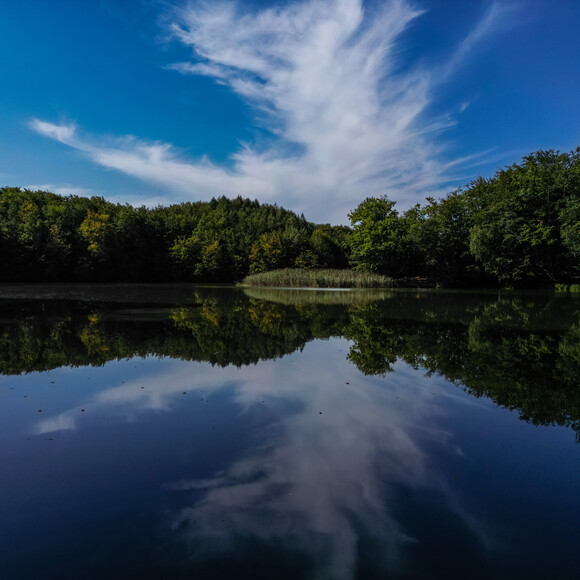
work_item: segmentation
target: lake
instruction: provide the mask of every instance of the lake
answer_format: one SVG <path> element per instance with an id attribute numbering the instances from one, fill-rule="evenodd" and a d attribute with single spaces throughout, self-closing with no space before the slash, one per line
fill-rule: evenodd
<path id="1" fill-rule="evenodd" d="M 577 579 L 580 575 L 580 296 L 552 293 L 279 290 L 183 285 L 7 285 L 0 288 L 0 576 L 7 579 L 363 579 Z"/>

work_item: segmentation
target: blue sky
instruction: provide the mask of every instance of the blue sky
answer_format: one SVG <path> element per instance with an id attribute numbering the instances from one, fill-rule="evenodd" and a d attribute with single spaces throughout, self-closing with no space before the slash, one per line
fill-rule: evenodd
<path id="1" fill-rule="evenodd" d="M 0 12 L 0 184 L 45 189 L 63 194 L 100 195 L 115 202 L 154 205 L 240 195 L 287 207 L 317 222 L 348 223 L 347 213 L 367 196 L 387 194 L 402 210 L 430 195 L 439 197 L 481 175 L 486 176 L 538 149 L 571 150 L 580 144 L 580 34 L 580 3 L 576 1 L 399 0 L 209 1 L 172 2 L 149 0 L 2 0 Z"/>

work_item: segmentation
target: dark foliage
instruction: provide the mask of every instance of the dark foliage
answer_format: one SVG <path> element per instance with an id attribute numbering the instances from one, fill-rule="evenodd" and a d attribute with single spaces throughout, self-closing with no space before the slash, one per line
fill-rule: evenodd
<path id="1" fill-rule="evenodd" d="M 146 282 L 165 281 L 236 282 L 248 275 L 295 267 L 313 269 L 353 267 L 398 279 L 427 278 L 438 286 L 461 287 L 488 285 L 534 287 L 575 282 L 580 278 L 580 147 L 573 152 L 539 151 L 500 171 L 490 179 L 481 178 L 439 200 L 431 198 L 401 214 L 386 196 L 365 198 L 349 215 L 353 227 L 317 225 L 290 211 L 248 199 L 223 197 L 206 202 L 185 203 L 151 209 L 111 203 L 100 197 L 59 196 L 52 193 L 0 187 L 0 282 L 88 281 L 97 282 Z"/>
<path id="2" fill-rule="evenodd" d="M 424 206 L 419 205 L 400 215 L 387 197 L 367 198 L 350 215 L 353 230 L 349 238 L 352 254 L 359 268 L 395 277 L 427 276 L 439 285 L 461 287 L 477 285 L 496 285 L 522 287 L 535 287 L 575 281 L 580 275 L 580 147 L 573 152 L 539 151 L 524 158 L 521 164 L 515 164 L 499 171 L 490 179 L 479 178 L 464 189 L 457 190 L 440 200 L 429 198 Z"/>
<path id="3" fill-rule="evenodd" d="M 3 262 L 0 272 L 0 282 L 40 282 L 53 281 L 132 282 L 181 281 L 232 282 L 242 279 L 248 273 L 283 267 L 346 267 L 347 260 L 340 243 L 343 230 L 326 225 L 318 226 L 285 209 L 242 198 L 229 199 L 224 197 L 206 202 L 187 203 L 151 209 L 111 203 L 100 197 L 59 196 L 48 192 L 23 190 L 19 188 L 0 188 L 0 252 Z"/>

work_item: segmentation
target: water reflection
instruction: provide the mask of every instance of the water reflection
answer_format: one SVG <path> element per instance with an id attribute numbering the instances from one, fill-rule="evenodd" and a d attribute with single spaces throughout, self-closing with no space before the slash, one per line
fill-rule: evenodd
<path id="1" fill-rule="evenodd" d="M 238 541 L 246 537 L 265 545 L 281 544 L 278 551 L 296 552 L 316 560 L 316 578 L 354 578 L 361 547 L 380 546 L 379 557 L 372 562 L 376 570 L 393 570 L 399 561 L 401 545 L 412 540 L 402 529 L 390 510 L 392 498 L 384 482 L 443 490 L 444 486 L 430 466 L 420 440 L 445 441 L 446 435 L 433 422 L 433 410 L 422 392 L 421 377 L 406 369 L 387 389 L 380 381 L 363 383 L 337 359 L 327 359 L 332 349 L 308 345 L 301 358 L 300 381 L 290 378 L 273 388 L 266 365 L 266 376 L 236 385 L 234 397 L 246 404 L 265 402 L 270 406 L 291 406 L 292 410 L 279 414 L 252 448 L 217 477 L 206 480 L 181 481 L 170 485 L 171 489 L 196 490 L 197 501 L 176 515 L 172 524 L 189 538 L 193 557 L 215 562 L 240 548 Z M 415 432 L 417 424 L 424 425 L 419 438 Z M 325 366 L 320 365 L 320 356 L 325 356 Z"/>
<path id="2" fill-rule="evenodd" d="M 178 300 L 165 295 L 167 305 L 148 296 L 103 298 L 95 291 L 72 302 L 52 298 L 0 301 L 3 417 L 15 427 L 0 429 L 7 455 L 0 483 L 8 491 L 0 500 L 5 519 L 0 535 L 10 547 L 0 558 L 10 577 L 74 578 L 87 553 L 93 565 L 82 577 L 253 578 L 447 578 L 574 577 L 575 513 L 580 492 L 569 431 L 533 428 L 556 423 L 579 431 L 579 302 L 565 297 L 385 293 L 381 295 L 267 292 L 262 296 L 232 289 L 180 290 Z M 31 497 L 56 509 L 40 519 L 29 508 Z M 26 540 L 34 549 L 34 564 L 14 556 Z M 526 422 L 518 421 L 498 404 L 516 410 Z M 62 539 L 50 532 L 55 526 L 67 530 Z M 30 408 L 41 395 L 51 404 Z M 42 551 L 43 541 L 55 548 Z"/>
<path id="3" fill-rule="evenodd" d="M 221 391 L 249 422 L 249 440 L 241 454 L 211 477 L 165 481 L 163 488 L 170 494 L 177 494 L 175 513 L 168 515 L 168 537 L 187 544 L 187 563 L 202 577 L 264 577 L 268 576 L 234 573 L 242 558 L 262 558 L 265 549 L 277 574 L 280 557 L 295 560 L 294 578 L 358 578 L 357 568 L 364 564 L 372 575 L 405 568 L 407 553 L 418 539 L 402 526 L 394 505 L 404 503 L 398 496 L 400 490 L 430 491 L 444 509 L 445 519 L 455 518 L 457 528 L 449 537 L 462 547 L 468 539 L 480 553 L 484 550 L 483 524 L 474 520 L 449 490 L 447 478 L 433 462 L 429 448 L 461 457 L 461 448 L 439 421 L 446 414 L 440 405 L 441 395 L 422 374 L 402 364 L 386 379 L 366 379 L 343 359 L 348 343 L 340 339 L 308 344 L 303 351 L 280 361 L 267 361 L 258 366 L 214 368 L 207 364 L 192 365 L 160 360 L 161 366 L 121 385 L 109 387 L 84 403 L 94 420 L 134 422 L 150 413 L 164 413 L 170 418 L 184 397 L 195 397 L 201 406 L 215 405 Z M 36 422 L 34 433 L 53 434 L 85 425 L 78 405 L 54 417 Z M 208 435 L 195 445 L 206 445 L 220 455 Z"/>
<path id="4" fill-rule="evenodd" d="M 158 292 L 136 294 L 139 301 L 125 288 L 103 299 L 94 288 L 83 300 L 4 300 L 0 305 L 0 373 L 8 375 L 68 366 L 97 365 L 134 356 L 159 356 L 206 362 L 220 366 L 243 366 L 288 355 L 315 339 L 343 336 L 351 341 L 346 357 L 367 375 L 385 375 L 399 359 L 430 374 L 441 375 L 477 397 L 485 396 L 510 409 L 517 409 L 523 419 L 541 425 L 562 424 L 580 432 L 580 393 L 576 385 L 580 370 L 580 300 L 559 296 L 491 295 L 373 292 L 284 291 L 268 289 L 187 291 L 180 286 L 175 297 L 165 293 L 163 300 L 182 302 L 175 306 L 160 307 Z"/>

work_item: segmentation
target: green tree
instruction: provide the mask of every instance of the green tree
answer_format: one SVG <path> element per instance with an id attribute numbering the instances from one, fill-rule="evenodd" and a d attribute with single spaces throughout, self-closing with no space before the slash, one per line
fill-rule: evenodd
<path id="1" fill-rule="evenodd" d="M 559 214 L 560 222 L 560 231 L 562 242 L 565 247 L 576 260 L 575 264 L 574 272 L 577 273 L 579 268 L 578 259 L 580 259 L 580 190 L 578 195 L 568 197 L 565 202 Z"/>
<path id="2" fill-rule="evenodd" d="M 446 286 L 462 286 L 476 278 L 477 268 L 469 247 L 471 220 L 471 215 L 465 195 L 460 190 L 456 190 L 443 199 L 437 201 L 432 198 L 427 198 L 427 204 L 416 209 L 421 218 L 415 218 L 409 229 L 409 236 L 415 243 L 416 251 L 421 255 L 424 273 L 436 282 Z"/>
<path id="3" fill-rule="evenodd" d="M 352 252 L 352 259 L 359 269 L 368 270 L 380 274 L 399 276 L 404 272 L 406 225 L 404 220 L 400 218 L 398 213 L 395 209 L 395 202 L 390 200 L 385 195 L 378 198 L 369 197 L 359 204 L 355 210 L 349 213 L 352 229 L 348 242 Z"/>
<path id="4" fill-rule="evenodd" d="M 466 193 L 470 204 L 478 209 L 473 217 L 474 223 L 470 233 L 470 250 L 475 259 L 481 263 L 486 272 L 496 277 L 500 283 L 511 285 L 532 285 L 561 280 L 566 277 L 577 261 L 573 252 L 577 215 L 574 210 L 576 201 L 580 196 L 580 148 L 569 154 L 551 151 L 539 151 L 524 158 L 522 165 L 515 164 L 498 172 L 492 179 L 477 181 Z"/>
<path id="5" fill-rule="evenodd" d="M 103 256 L 107 248 L 105 243 L 108 235 L 112 230 L 111 216 L 106 213 L 99 213 L 89 210 L 85 219 L 79 226 L 80 235 L 87 241 L 87 248 L 90 253 L 95 256 Z"/>
<path id="6" fill-rule="evenodd" d="M 279 232 L 264 233 L 260 237 L 252 246 L 249 257 L 250 261 L 250 273 L 258 273 L 285 267 L 288 265 L 287 260 L 287 250 L 285 245 Z"/>

